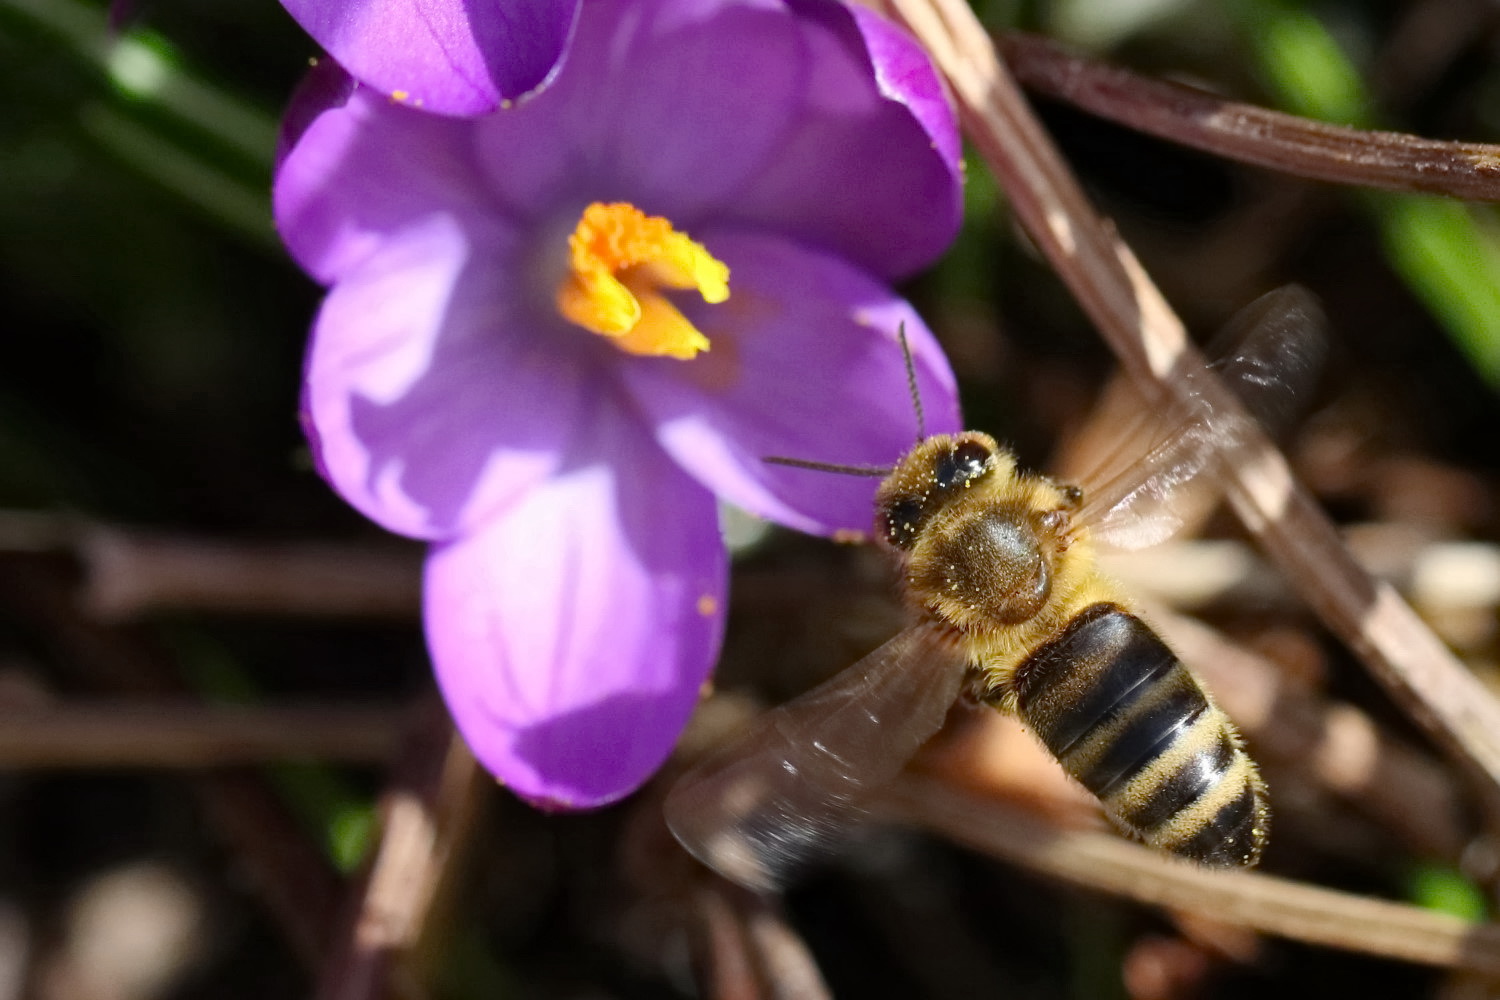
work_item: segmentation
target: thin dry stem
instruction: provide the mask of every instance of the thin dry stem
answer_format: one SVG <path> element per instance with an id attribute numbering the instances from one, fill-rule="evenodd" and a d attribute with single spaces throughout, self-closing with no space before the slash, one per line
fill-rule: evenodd
<path id="1" fill-rule="evenodd" d="M 1016 807 L 956 790 L 922 775 L 908 775 L 893 789 L 885 804 L 895 815 L 975 849 L 1080 886 L 1149 904 L 1175 908 L 1225 923 L 1308 943 L 1388 958 L 1494 976 L 1500 975 L 1500 926 L 1471 924 L 1450 916 L 1396 903 L 1369 899 L 1248 872 L 1213 871 L 1179 861 L 1107 833 L 1062 829 Z"/>
<path id="2" fill-rule="evenodd" d="M 695 916 L 692 944 L 700 993 L 708 1000 L 831 1000 L 832 996 L 804 942 L 788 924 L 773 899 L 750 892 L 723 879 L 705 879 L 692 893 L 689 901 Z"/>
<path id="3" fill-rule="evenodd" d="M 114 703 L 60 704 L 21 708 L 0 708 L 0 769 L 115 768 L 197 768 L 231 766 L 290 760 L 321 760 L 361 764 L 382 763 L 390 757 L 407 716 L 406 708 L 329 706 L 268 707 L 262 706 L 227 707 L 180 703 L 131 701 Z"/>
<path id="4" fill-rule="evenodd" d="M 832 996 L 804 941 L 787 923 L 782 913 L 764 898 L 751 894 L 745 903 L 742 914 L 747 945 L 765 984 L 765 996 L 774 1000 L 831 1000 Z"/>
<path id="5" fill-rule="evenodd" d="M 1232 601 L 1262 611 L 1292 612 L 1300 606 L 1273 568 L 1259 558 L 1253 548 L 1237 541 L 1218 539 L 1170 542 L 1137 553 L 1100 555 L 1100 565 L 1111 577 L 1125 584 L 1129 591 L 1186 610 Z M 1500 546 L 1478 541 L 1428 540 L 1408 524 L 1375 521 L 1344 532 L 1345 543 L 1364 567 L 1396 587 L 1421 609 L 1437 612 L 1475 611 L 1491 616 L 1500 605 Z"/>
<path id="6" fill-rule="evenodd" d="M 75 549 L 86 565 L 85 607 L 105 620 L 126 620 L 164 611 L 203 611 L 219 613 L 365 618 L 413 618 L 420 607 L 420 551 L 393 547 L 314 544 L 255 544 L 149 534 L 101 526 L 82 532 Z"/>
<path id="7" fill-rule="evenodd" d="M 1007 65 L 1022 85 L 1041 94 L 1073 104 L 1103 118 L 1179 144 L 1284 173 L 1343 184 L 1490 201 L 1500 200 L 1500 145 L 1435 140 L 1407 134 L 1356 129 L 1332 125 L 1229 100 L 1177 83 L 1152 79 L 1071 54 L 1051 41 L 1026 34 L 1005 34 L 999 41 Z"/>
<path id="8" fill-rule="evenodd" d="M 193 783 L 203 808 L 250 885 L 261 900 L 304 965 L 313 969 L 324 956 L 342 882 L 318 847 L 311 843 L 302 823 L 291 814 L 279 794 L 270 788 L 258 770 L 248 769 L 217 770 Z"/>
<path id="9" fill-rule="evenodd" d="M 1095 213 L 1024 100 L 969 7 L 960 0 L 889 0 L 889 5 L 926 46 L 952 84 L 969 135 L 1011 199 L 1016 214 L 1153 405 L 1189 404 L 1180 371 L 1202 371 L 1203 360 L 1187 341 L 1183 325 L 1113 230 Z M 1230 496 L 1243 520 L 1327 624 L 1350 645 L 1394 696 L 1444 747 L 1488 777 L 1487 795 L 1500 785 L 1500 706 L 1388 585 L 1372 580 L 1343 547 L 1336 531 L 1307 492 L 1294 479 L 1283 457 L 1262 435 L 1247 435 L 1244 458 L 1230 470 Z M 1240 403 L 1214 379 L 1199 379 L 1203 401 L 1222 413 L 1244 415 Z"/>
<path id="10" fill-rule="evenodd" d="M 750 954 L 743 920 L 730 898 L 731 887 L 725 881 L 706 883 L 693 896 L 692 905 L 696 918 L 693 924 L 695 935 L 693 944 L 697 959 L 696 970 L 700 993 L 708 1000 L 762 1000 L 763 995 L 755 973 L 755 964 Z"/>
<path id="11" fill-rule="evenodd" d="M 373 545 L 284 542 L 243 542 L 135 530 L 50 512 L 0 510 L 0 553 L 71 554 L 82 562 L 86 577 L 81 602 L 103 621 L 126 621 L 161 612 L 196 611 L 237 614 L 274 614 L 323 617 L 415 618 L 420 609 L 421 547 L 388 542 Z"/>
<path id="12" fill-rule="evenodd" d="M 348 897 L 347 918 L 341 925 L 319 983 L 318 1000 L 375 1000 L 389 996 L 418 997 L 427 995 L 410 962 L 427 933 L 440 893 L 452 880 L 467 832 L 471 826 L 481 784 L 479 767 L 440 708 L 429 705 L 425 720 L 406 746 L 396 778 L 382 796 L 380 839 L 365 875 Z"/>

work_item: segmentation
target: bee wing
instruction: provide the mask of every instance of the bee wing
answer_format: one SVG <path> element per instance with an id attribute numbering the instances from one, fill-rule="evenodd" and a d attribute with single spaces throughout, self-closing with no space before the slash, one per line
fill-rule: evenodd
<path id="1" fill-rule="evenodd" d="M 1085 497 L 1077 519 L 1088 528 L 1090 537 L 1101 547 L 1127 551 L 1150 547 L 1170 538 L 1215 498 L 1206 489 L 1193 493 L 1194 482 L 1214 460 L 1216 448 L 1233 448 L 1235 428 L 1190 421 L 1187 425 L 1167 433 L 1142 456 L 1101 485 L 1085 488 Z"/>
<path id="2" fill-rule="evenodd" d="M 895 777 L 918 748 L 937 732 L 958 696 L 967 661 L 954 638 L 939 626 L 923 624 L 904 631 L 820 687 L 759 717 L 745 734 L 691 769 L 671 790 L 663 807 L 670 830 L 690 853 L 726 877 L 758 892 L 776 889 L 800 865 L 836 845 L 840 833 L 860 815 L 868 795 Z"/>
<path id="3" fill-rule="evenodd" d="M 1221 378 L 1240 399 L 1253 418 L 1273 434 L 1286 429 L 1303 410 L 1326 346 L 1322 312 L 1311 294 L 1298 286 L 1285 286 L 1260 297 L 1233 316 L 1209 352 L 1221 358 L 1211 368 L 1180 373 L 1188 388 L 1187 398 L 1170 406 L 1155 421 L 1155 442 L 1140 459 L 1122 464 L 1117 458 L 1086 492 L 1078 517 L 1096 541 L 1110 548 L 1138 550 L 1171 537 L 1194 512 L 1220 497 L 1199 476 L 1212 465 L 1234 462 L 1253 424 L 1241 416 L 1217 411 L 1206 402 L 1201 388 L 1210 378 Z"/>

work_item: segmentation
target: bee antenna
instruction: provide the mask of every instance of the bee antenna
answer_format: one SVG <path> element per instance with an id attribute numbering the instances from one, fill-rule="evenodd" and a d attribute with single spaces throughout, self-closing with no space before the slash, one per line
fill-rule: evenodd
<path id="1" fill-rule="evenodd" d="M 894 471 L 894 467 L 845 465 L 779 456 L 768 456 L 761 459 L 766 463 L 784 466 L 860 477 L 883 478 L 890 476 Z M 898 326 L 897 336 L 901 347 L 909 392 L 914 409 L 918 428 L 917 443 L 922 443 L 926 438 L 924 415 L 913 355 L 905 330 L 904 320 Z"/>
<path id="2" fill-rule="evenodd" d="M 863 466 L 845 465 L 778 456 L 769 456 L 762 459 L 766 463 L 797 468 L 855 476 L 875 478 L 885 478 L 895 470 L 889 467 Z"/>
<path id="3" fill-rule="evenodd" d="M 918 428 L 917 441 L 919 444 L 926 439 L 924 414 L 915 369 L 913 356 L 905 330 L 904 320 L 898 327 L 898 338 L 902 351 L 909 392 L 914 408 Z"/>

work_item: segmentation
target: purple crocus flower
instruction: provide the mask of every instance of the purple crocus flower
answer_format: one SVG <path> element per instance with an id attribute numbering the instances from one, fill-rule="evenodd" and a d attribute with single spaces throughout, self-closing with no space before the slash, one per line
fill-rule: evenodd
<path id="1" fill-rule="evenodd" d="M 533 101 L 483 118 L 444 118 L 395 105 L 379 92 L 323 76 L 293 106 L 275 193 L 278 226 L 301 265 L 330 288 L 315 324 L 305 373 L 304 420 L 322 473 L 350 503 L 389 530 L 432 542 L 425 574 L 425 627 L 438 679 L 457 724 L 481 762 L 519 795 L 548 808 L 607 804 L 638 786 L 664 761 L 693 707 L 720 647 L 728 561 L 718 527 L 716 497 L 796 529 L 820 533 L 863 532 L 871 522 L 874 481 L 766 464 L 771 455 L 890 465 L 917 432 L 896 332 L 905 326 L 931 430 L 957 429 L 953 376 L 925 325 L 887 283 L 932 262 L 954 235 L 961 207 L 957 127 L 929 63 L 909 39 L 872 14 L 821 0 L 586 0 L 567 68 Z"/>
<path id="2" fill-rule="evenodd" d="M 443 114 L 470 115 L 485 114 L 541 90 L 560 69 L 578 18 L 580 0 L 282 0 L 284 6 L 312 37 L 355 78 L 400 103 Z"/>

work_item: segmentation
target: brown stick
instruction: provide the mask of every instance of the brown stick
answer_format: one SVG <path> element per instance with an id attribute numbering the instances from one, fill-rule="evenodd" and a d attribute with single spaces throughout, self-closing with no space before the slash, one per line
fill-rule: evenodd
<path id="1" fill-rule="evenodd" d="M 66 704 L 27 708 L 0 708 L 0 769 L 89 768 L 197 768 L 243 765 L 293 759 L 306 759 L 368 764 L 388 761 L 410 713 L 404 708 L 327 706 L 281 707 L 235 707 L 177 703 L 120 703 Z"/>
<path id="2" fill-rule="evenodd" d="M 106 620 L 125 620 L 163 611 L 193 610 L 221 613 L 367 618 L 415 618 L 420 610 L 420 549 L 318 544 L 254 544 L 151 534 L 98 527 L 84 533 L 77 548 L 87 570 L 84 601 L 89 610 Z"/>
<path id="3" fill-rule="evenodd" d="M 697 977 L 702 994 L 709 1000 L 829 1000 L 832 996 L 804 942 L 788 925 L 772 897 L 764 897 L 715 877 L 694 889 L 690 905 L 696 917 L 693 944 Z"/>
<path id="4" fill-rule="evenodd" d="M 1400 904 L 1360 897 L 1248 872 L 1212 871 L 1180 861 L 1107 833 L 1062 829 L 1016 807 L 956 790 L 919 775 L 908 775 L 894 788 L 887 805 L 898 817 L 981 851 L 1072 883 L 1145 903 L 1179 909 L 1227 923 L 1304 942 L 1400 960 L 1500 976 L 1500 925 L 1473 925 L 1454 917 Z"/>
<path id="5" fill-rule="evenodd" d="M 131 620 L 154 613 L 189 610 L 236 614 L 276 614 L 301 616 L 414 619 L 419 614 L 422 546 L 394 540 L 371 544 L 236 541 L 130 529 L 52 512 L 0 510 L 0 554 L 72 554 L 81 561 L 85 574 L 82 602 L 97 618 L 113 621 Z"/>
<path id="6" fill-rule="evenodd" d="M 702 885 L 691 898 L 691 908 L 696 919 L 692 925 L 695 974 L 700 991 L 707 1000 L 765 1000 L 747 940 L 744 916 L 734 904 L 731 894 L 736 888 L 721 880 Z"/>
<path id="7" fill-rule="evenodd" d="M 423 723 L 408 742 L 395 778 L 382 796 L 380 840 L 366 873 L 346 900 L 346 915 L 337 932 L 331 953 L 321 973 L 318 1000 L 375 1000 L 393 995 L 415 998 L 427 995 L 411 961 L 430 924 L 441 889 L 451 880 L 474 816 L 483 775 L 440 705 L 428 705 Z"/>
<path id="8" fill-rule="evenodd" d="M 1144 77 L 1123 69 L 1073 55 L 1047 39 L 1011 32 L 998 39 L 1006 64 L 1022 85 L 1038 93 L 1067 102 L 1106 119 L 1168 141 L 1287 174 L 1348 185 L 1437 194 L 1473 200 L 1500 201 L 1500 145 L 1436 140 L 1408 134 L 1341 127 L 1237 102 L 1177 83 Z"/>

